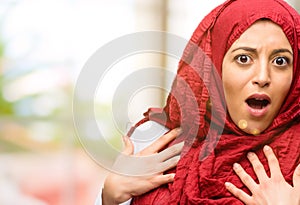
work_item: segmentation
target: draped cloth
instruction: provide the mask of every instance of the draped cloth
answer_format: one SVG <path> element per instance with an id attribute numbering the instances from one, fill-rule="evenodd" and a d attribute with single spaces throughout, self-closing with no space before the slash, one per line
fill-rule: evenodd
<path id="1" fill-rule="evenodd" d="M 172 85 L 171 91 L 163 108 L 150 108 L 144 117 L 136 126 L 148 120 L 154 120 L 172 129 L 179 126 L 183 127 L 183 133 L 173 142 L 169 146 L 180 141 L 186 141 L 177 168 L 167 171 L 176 173 L 174 182 L 164 185 L 138 197 L 133 198 L 132 204 L 136 205 L 159 204 L 170 204 L 174 205 L 181 204 L 244 204 L 226 190 L 224 183 L 230 181 L 245 192 L 250 193 L 232 169 L 232 164 L 238 161 L 257 183 L 257 178 L 246 156 L 249 151 L 255 151 L 269 175 L 269 168 L 261 148 L 267 144 L 271 146 L 278 158 L 282 172 L 287 182 L 292 184 L 292 177 L 295 167 L 300 163 L 300 127 L 299 123 L 300 113 L 299 105 L 300 93 L 300 82 L 299 78 L 300 68 L 299 50 L 300 46 L 300 18 L 298 13 L 284 1 L 278 0 L 228 0 L 209 13 L 199 24 L 187 45 L 179 62 L 177 74 Z M 259 19 L 268 19 L 277 24 L 281 27 L 292 47 L 294 56 L 293 79 L 290 90 L 278 114 L 270 126 L 258 135 L 250 135 L 239 129 L 233 122 L 227 112 L 221 80 L 221 70 L 223 57 L 227 51 L 246 29 Z"/>

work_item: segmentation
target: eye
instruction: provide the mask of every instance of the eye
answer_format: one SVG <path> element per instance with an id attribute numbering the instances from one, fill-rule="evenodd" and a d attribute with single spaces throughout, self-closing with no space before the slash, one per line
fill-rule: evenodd
<path id="1" fill-rule="evenodd" d="M 290 61 L 289 60 L 287 57 L 281 57 L 283 56 L 279 57 L 276 57 L 273 61 L 272 63 L 278 66 L 284 66 L 288 65 Z"/>
<path id="2" fill-rule="evenodd" d="M 243 64 L 249 64 L 251 62 L 251 58 L 247 55 L 244 54 L 240 55 L 239 55 L 235 57 L 235 59 L 238 63 Z"/>

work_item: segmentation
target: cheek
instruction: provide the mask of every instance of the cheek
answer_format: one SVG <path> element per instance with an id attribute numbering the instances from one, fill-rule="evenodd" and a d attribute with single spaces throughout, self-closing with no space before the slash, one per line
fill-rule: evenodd
<path id="1" fill-rule="evenodd" d="M 229 81 L 224 81 L 223 79 L 223 87 L 226 100 L 226 101 L 228 100 L 228 96 L 232 95 L 232 93 L 234 90 L 233 84 Z"/>
<path id="2" fill-rule="evenodd" d="M 224 65 L 223 63 L 222 74 L 222 80 L 225 97 L 227 95 L 228 91 L 230 91 L 232 88 L 231 89 L 232 85 L 230 78 L 230 71 L 227 65 L 226 64 Z"/>
<path id="3" fill-rule="evenodd" d="M 280 108 L 289 91 L 291 86 L 291 79 L 287 79 L 285 80 L 281 78 L 282 79 L 278 79 L 278 83 L 276 87 L 278 88 L 274 91 L 276 92 L 277 89 L 277 92 L 277 93 L 280 99 L 280 106 L 279 104 Z"/>
<path id="4" fill-rule="evenodd" d="M 275 92 L 277 91 L 277 93 L 280 97 L 282 102 L 284 100 L 290 89 L 292 82 L 293 75 L 292 73 L 288 73 L 283 76 L 284 75 L 277 75 L 277 79 L 273 82 L 276 83 L 276 87 Z"/>
<path id="5" fill-rule="evenodd" d="M 240 79 L 237 75 L 236 73 L 224 72 L 223 73 L 223 80 L 222 78 L 223 83 L 223 87 L 225 95 L 227 101 L 231 99 L 231 98 L 236 96 L 237 92 L 240 88 Z"/>

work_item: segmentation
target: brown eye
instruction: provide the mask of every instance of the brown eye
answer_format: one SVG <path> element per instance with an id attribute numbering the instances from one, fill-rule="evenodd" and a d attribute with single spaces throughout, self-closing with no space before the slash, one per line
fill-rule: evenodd
<path id="1" fill-rule="evenodd" d="M 284 66 L 288 64 L 289 62 L 289 60 L 285 57 L 278 57 L 274 59 L 273 62 L 275 65 L 280 66 Z"/>
<path id="2" fill-rule="evenodd" d="M 250 63 L 251 59 L 249 56 L 245 55 L 240 55 L 236 57 L 237 62 L 241 64 L 246 64 Z"/>

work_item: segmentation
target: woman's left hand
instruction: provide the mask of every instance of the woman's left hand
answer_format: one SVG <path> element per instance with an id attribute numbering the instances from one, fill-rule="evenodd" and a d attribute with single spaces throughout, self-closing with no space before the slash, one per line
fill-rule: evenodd
<path id="1" fill-rule="evenodd" d="M 286 182 L 281 172 L 280 168 L 279 163 L 273 151 L 269 146 L 265 146 L 263 150 L 265 155 L 267 159 L 270 170 L 270 178 L 267 174 L 262 164 L 255 153 L 249 153 L 247 157 L 251 163 L 260 183 L 258 184 L 254 181 L 251 176 L 246 173 L 245 171 L 239 164 L 235 163 L 233 167 L 234 170 L 241 180 L 247 187 L 251 192 L 252 196 L 249 195 L 229 182 L 225 183 L 226 188 L 235 196 L 243 202 L 248 205 L 300 205 L 300 163 L 296 168 L 293 175 L 293 186 L 292 186 Z"/>

